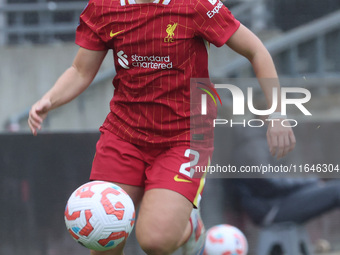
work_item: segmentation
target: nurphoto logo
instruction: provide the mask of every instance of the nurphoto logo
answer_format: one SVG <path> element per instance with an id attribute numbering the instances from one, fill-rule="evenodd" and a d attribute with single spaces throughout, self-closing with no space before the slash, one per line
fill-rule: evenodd
<path id="1" fill-rule="evenodd" d="M 236 125 L 240 125 L 254 127 L 261 127 L 267 122 L 272 125 L 279 120 L 282 126 L 289 127 L 293 127 L 297 126 L 298 122 L 296 119 L 290 119 L 286 117 L 287 113 L 287 106 L 290 105 L 298 109 L 304 116 L 312 116 L 311 112 L 304 105 L 311 100 L 311 92 L 307 89 L 299 87 L 280 87 L 280 94 L 275 86 L 272 90 L 272 103 L 269 108 L 264 110 L 255 108 L 254 103 L 254 92 L 252 87 L 248 87 L 245 94 L 238 86 L 230 84 L 216 84 L 206 85 L 205 82 L 197 82 L 198 86 L 197 88 L 205 92 L 200 95 L 201 111 L 201 115 L 208 115 L 208 100 L 213 100 L 217 108 L 217 104 L 216 97 L 222 106 L 222 99 L 216 89 L 225 90 L 232 95 L 232 116 L 245 116 L 245 107 L 247 107 L 250 113 L 256 116 L 267 116 L 273 114 L 276 110 L 280 101 L 281 116 L 276 115 L 275 118 L 261 119 L 244 119 L 240 121 L 236 121 L 232 119 L 217 118 L 213 120 L 213 126 L 230 124 L 231 126 Z M 288 96 L 294 94 L 293 98 Z"/>

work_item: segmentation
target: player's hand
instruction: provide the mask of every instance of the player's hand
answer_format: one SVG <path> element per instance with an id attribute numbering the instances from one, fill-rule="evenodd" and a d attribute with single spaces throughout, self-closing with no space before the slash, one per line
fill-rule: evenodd
<path id="1" fill-rule="evenodd" d="M 276 155 L 277 159 L 279 159 L 285 156 L 291 151 L 294 149 L 296 142 L 295 136 L 291 127 L 288 127 L 282 126 L 281 121 L 271 121 L 268 127 L 267 134 L 267 140 L 269 148 L 271 155 L 275 157 Z"/>
<path id="2" fill-rule="evenodd" d="M 28 122 L 28 124 L 30 128 L 33 135 L 37 135 L 37 130 L 41 130 L 42 125 L 43 121 L 46 117 L 48 113 L 48 112 L 51 108 L 51 104 L 50 100 L 46 99 L 41 99 L 33 105 L 29 113 Z"/>

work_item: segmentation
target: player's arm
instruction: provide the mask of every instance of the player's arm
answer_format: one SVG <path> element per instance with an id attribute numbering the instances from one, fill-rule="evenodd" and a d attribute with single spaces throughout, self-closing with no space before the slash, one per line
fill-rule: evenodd
<path id="1" fill-rule="evenodd" d="M 278 80 L 272 79 L 278 77 L 272 58 L 268 51 L 263 44 L 260 39 L 247 28 L 241 24 L 239 28 L 231 37 L 227 42 L 227 45 L 236 52 L 247 58 L 251 63 L 256 76 L 259 79 L 260 85 L 265 95 L 268 105 L 271 105 L 272 101 L 272 88 L 277 87 L 279 90 L 279 85 Z M 276 111 L 280 111 L 280 105 L 279 103 Z M 266 79 L 271 82 L 265 83 Z"/>
<path id="2" fill-rule="evenodd" d="M 100 67 L 102 62 L 106 55 L 107 51 L 93 51 L 80 47 L 72 64 L 58 79 L 52 88 L 38 101 L 33 105 L 29 113 L 28 124 L 33 134 L 36 135 L 38 129 L 41 129 L 42 122 L 46 117 L 49 111 L 69 102 L 80 94 L 90 85 L 97 73 Z"/>
<path id="3" fill-rule="evenodd" d="M 272 106 L 272 94 L 273 88 L 276 88 L 280 96 L 280 87 L 275 66 L 273 62 L 272 57 L 259 38 L 248 29 L 241 24 L 239 28 L 230 38 L 226 43 L 231 49 L 247 58 L 251 64 L 265 96 L 268 106 Z M 270 125 L 268 126 L 267 137 L 269 148 L 272 155 L 276 155 L 279 158 L 283 157 L 295 147 L 295 137 L 291 128 L 284 127 L 276 120 L 274 126 Z M 280 104 L 281 106 L 280 97 L 279 96 L 276 112 L 281 112 Z"/>

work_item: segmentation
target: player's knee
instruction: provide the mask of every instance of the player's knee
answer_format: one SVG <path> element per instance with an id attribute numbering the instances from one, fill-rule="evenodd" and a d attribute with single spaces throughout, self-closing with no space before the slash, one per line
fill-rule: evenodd
<path id="1" fill-rule="evenodd" d="M 139 243 L 142 249 L 146 254 L 151 255 L 169 255 L 173 253 L 176 249 L 172 246 L 169 245 L 169 243 L 165 243 L 159 240 L 149 240 L 145 239 L 140 241 L 139 242 Z"/>
<path id="2" fill-rule="evenodd" d="M 136 236 L 139 244 L 145 253 L 149 255 L 165 255 L 172 254 L 177 248 L 177 242 L 175 238 L 169 237 L 166 234 L 158 232 L 154 232 L 154 230 L 151 234 L 150 231 L 137 231 L 137 228 L 136 231 Z"/>

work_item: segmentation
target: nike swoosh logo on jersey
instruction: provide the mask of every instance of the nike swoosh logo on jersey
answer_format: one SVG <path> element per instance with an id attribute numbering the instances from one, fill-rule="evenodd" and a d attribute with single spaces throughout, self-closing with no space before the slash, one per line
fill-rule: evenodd
<path id="1" fill-rule="evenodd" d="M 123 32 L 124 30 L 119 31 L 114 33 L 111 29 L 110 34 L 111 39 L 112 38 L 117 35 Z"/>
<path id="2" fill-rule="evenodd" d="M 177 182 L 181 182 L 192 183 L 192 181 L 190 180 L 180 178 L 179 175 L 176 175 L 174 178 L 175 181 Z"/>

